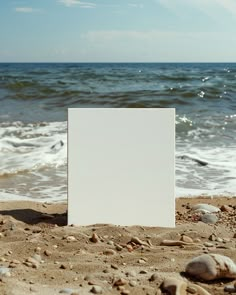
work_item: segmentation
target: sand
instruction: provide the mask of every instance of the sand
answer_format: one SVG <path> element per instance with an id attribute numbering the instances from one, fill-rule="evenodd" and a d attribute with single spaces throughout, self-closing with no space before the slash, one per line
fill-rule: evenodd
<path id="1" fill-rule="evenodd" d="M 19 201 L 9 202 L 0 202 L 0 267 L 10 267 L 10 276 L 0 275 L 0 294 L 4 295 L 51 294 L 94 294 L 131 294 L 139 295 L 169 294 L 160 291 L 160 286 L 165 278 L 178 278 L 188 283 L 193 283 L 201 286 L 212 295 L 228 294 L 224 291 L 225 286 L 232 285 L 236 282 L 236 279 L 219 279 L 209 283 L 187 276 L 185 272 L 186 265 L 192 258 L 205 253 L 213 253 L 225 255 L 236 261 L 236 198 L 229 198 L 225 197 L 211 198 L 197 197 L 199 198 L 180 198 L 176 200 L 176 227 L 169 229 L 165 228 L 136 226 L 128 227 L 109 225 L 67 226 L 66 203 L 55 204 Z M 199 220 L 198 214 L 194 214 L 190 209 L 192 205 L 200 203 L 212 204 L 220 208 L 223 205 L 230 205 L 230 211 L 218 212 L 219 221 L 215 224 L 207 224 Z M 194 243 L 176 246 L 161 246 L 162 240 L 180 240 L 183 235 L 188 238 L 192 239 Z"/>

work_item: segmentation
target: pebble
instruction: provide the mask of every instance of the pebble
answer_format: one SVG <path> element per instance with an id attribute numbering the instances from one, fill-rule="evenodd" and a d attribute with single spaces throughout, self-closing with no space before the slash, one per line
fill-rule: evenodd
<path id="1" fill-rule="evenodd" d="M 67 236 L 66 239 L 68 242 L 73 242 L 77 240 L 74 236 Z"/>
<path id="2" fill-rule="evenodd" d="M 70 295 L 74 293 L 76 291 L 74 290 L 69 288 L 65 288 L 61 290 L 60 289 L 59 293 L 67 294 L 71 294 Z"/>
<path id="3" fill-rule="evenodd" d="M 136 277 L 137 275 L 135 271 L 133 270 L 126 272 L 126 276 L 130 276 L 128 277 L 132 276 L 130 277 Z"/>
<path id="4" fill-rule="evenodd" d="M 99 242 L 99 238 L 97 234 L 95 233 L 93 233 L 91 238 L 90 239 L 91 242 L 95 243 Z"/>
<path id="5" fill-rule="evenodd" d="M 36 269 L 39 268 L 39 261 L 34 258 L 30 257 L 29 258 L 28 257 L 24 263 L 25 265 L 29 267 L 36 268 Z"/>
<path id="6" fill-rule="evenodd" d="M 135 244 L 139 245 L 150 246 L 148 244 L 137 237 L 132 237 L 130 242 Z"/>
<path id="7" fill-rule="evenodd" d="M 116 251 L 115 251 L 111 249 L 107 249 L 103 251 L 103 254 L 106 255 L 112 255 L 116 254 Z"/>
<path id="8" fill-rule="evenodd" d="M 123 286 L 127 284 L 128 283 L 127 280 L 126 280 L 122 278 L 119 279 L 114 282 L 114 286 Z"/>
<path id="9" fill-rule="evenodd" d="M 183 241 L 189 243 L 193 243 L 193 239 L 185 235 L 182 235 L 180 239 L 180 241 Z"/>
<path id="10" fill-rule="evenodd" d="M 200 219 L 202 222 L 209 224 L 214 224 L 218 221 L 218 217 L 216 215 L 210 214 L 205 214 L 201 216 Z"/>
<path id="11" fill-rule="evenodd" d="M 133 280 L 131 280 L 130 282 L 129 280 L 129 284 L 132 288 L 133 287 L 137 286 L 137 282 Z"/>
<path id="12" fill-rule="evenodd" d="M 218 242 L 223 242 L 223 239 L 219 237 L 217 237 L 216 240 Z"/>
<path id="13" fill-rule="evenodd" d="M 215 234 L 211 234 L 209 237 L 210 242 L 211 241 L 215 241 L 216 239 L 216 235 Z"/>
<path id="14" fill-rule="evenodd" d="M 236 266 L 235 264 L 229 257 L 217 254 L 204 254 L 194 258 L 188 263 L 186 267 L 186 271 L 188 274 L 201 279 L 208 281 L 220 278 L 236 278 Z"/>
<path id="15" fill-rule="evenodd" d="M 44 253 L 46 256 L 51 256 L 52 254 L 52 252 L 48 250 L 45 250 Z"/>
<path id="16" fill-rule="evenodd" d="M 103 290 L 102 292 L 102 287 L 98 286 L 95 285 L 95 287 L 94 285 L 90 291 L 91 293 L 96 294 L 102 294 Z"/>
<path id="17" fill-rule="evenodd" d="M 160 245 L 167 246 L 175 246 L 190 245 L 194 245 L 194 243 L 191 243 L 178 240 L 163 240 Z"/>
<path id="18" fill-rule="evenodd" d="M 142 258 L 137 261 L 139 264 L 145 264 L 146 262 L 146 260 Z"/>
<path id="19" fill-rule="evenodd" d="M 207 242 L 206 243 L 205 241 L 204 246 L 209 247 L 214 247 L 214 244 Z"/>
<path id="20" fill-rule="evenodd" d="M 116 249 L 117 251 L 121 251 L 123 248 L 123 247 L 117 244 L 116 245 Z"/>
<path id="21" fill-rule="evenodd" d="M 158 274 L 154 273 L 154 275 L 153 273 L 149 279 L 149 281 L 154 282 L 152 281 L 156 281 L 159 277 Z"/>
<path id="22" fill-rule="evenodd" d="M 121 295 L 126 295 L 130 294 L 130 291 L 125 289 L 121 291 Z"/>
<path id="23" fill-rule="evenodd" d="M 206 204 L 198 204 L 193 206 L 192 205 L 192 210 L 194 210 L 194 211 L 198 209 L 205 210 L 211 213 L 219 212 L 220 210 L 219 208 L 212 205 Z"/>

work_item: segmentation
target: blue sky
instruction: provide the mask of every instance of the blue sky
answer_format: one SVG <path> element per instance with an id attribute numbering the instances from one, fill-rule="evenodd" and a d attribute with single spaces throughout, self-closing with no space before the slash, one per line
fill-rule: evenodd
<path id="1" fill-rule="evenodd" d="M 0 0 L 0 62 L 119 62 L 232 62 L 236 62 L 236 0 L 98 0 L 39 0 Z"/>

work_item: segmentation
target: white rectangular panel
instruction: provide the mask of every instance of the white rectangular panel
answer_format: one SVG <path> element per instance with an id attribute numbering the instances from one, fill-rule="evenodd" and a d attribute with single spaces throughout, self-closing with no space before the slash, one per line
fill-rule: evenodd
<path id="1" fill-rule="evenodd" d="M 174 193 L 175 181 L 175 109 L 141 108 L 77 108 L 68 110 L 68 223 L 80 225 L 98 224 L 135 225 L 171 227 L 175 225 L 175 197 Z"/>

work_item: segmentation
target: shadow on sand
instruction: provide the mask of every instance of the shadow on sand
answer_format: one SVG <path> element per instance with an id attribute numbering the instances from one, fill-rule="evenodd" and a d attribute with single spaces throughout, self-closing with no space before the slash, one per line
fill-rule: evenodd
<path id="1" fill-rule="evenodd" d="M 15 219 L 23 222 L 27 224 L 34 225 L 42 223 L 51 224 L 53 225 L 56 224 L 59 226 L 63 226 L 67 225 L 67 212 L 60 214 L 49 214 L 40 212 L 33 209 L 14 209 L 12 210 L 4 210 L 0 211 L 0 216 L 11 216 Z"/>

